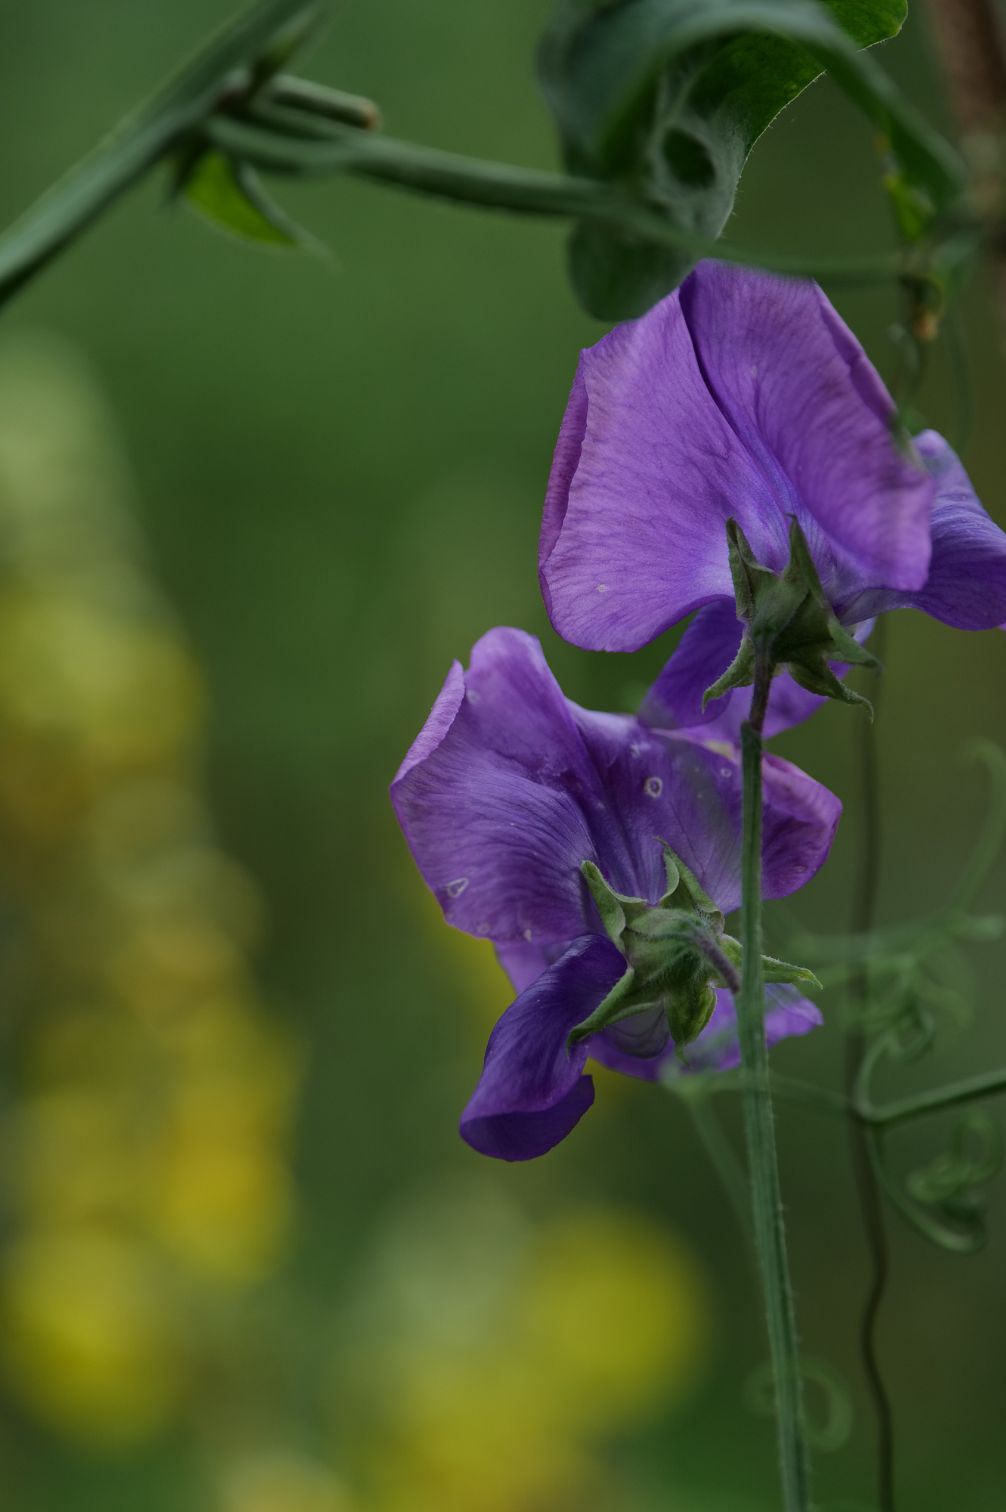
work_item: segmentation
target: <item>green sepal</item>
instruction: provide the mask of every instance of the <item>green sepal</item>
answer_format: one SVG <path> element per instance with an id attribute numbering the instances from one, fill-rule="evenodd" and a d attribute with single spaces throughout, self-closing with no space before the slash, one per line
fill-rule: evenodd
<path id="1" fill-rule="evenodd" d="M 596 905 L 605 931 L 626 960 L 626 971 L 598 1006 L 568 1033 L 567 1048 L 631 1015 L 663 1007 L 671 1036 L 679 1052 L 704 1031 L 715 1009 L 717 988 L 734 986 L 741 969 L 741 943 L 724 932 L 724 916 L 693 873 L 667 843 L 662 841 L 667 889 L 657 905 L 621 893 L 612 888 L 594 862 L 584 860 L 580 869 Z M 812 971 L 763 955 L 762 960 L 765 981 L 820 987 Z"/>
<path id="2" fill-rule="evenodd" d="M 823 990 L 822 984 L 810 968 L 803 967 L 763 954 L 761 958 L 764 983 L 782 983 L 805 986 L 818 990 Z M 739 974 L 741 969 L 743 955 L 741 943 L 731 935 L 723 934 L 719 940 L 719 949 Z"/>
<path id="3" fill-rule="evenodd" d="M 715 986 L 708 982 L 703 986 L 696 986 L 693 990 L 674 996 L 668 1010 L 668 1023 L 676 1049 L 681 1050 L 694 1041 L 708 1025 L 716 1006 L 717 995 Z"/>
<path id="4" fill-rule="evenodd" d="M 843 627 L 832 611 L 800 525 L 794 516 L 790 522 L 788 564 L 780 574 L 759 563 L 740 525 L 733 518 L 727 522 L 728 554 L 739 618 L 745 627 L 735 660 L 703 694 L 703 705 L 733 689 L 753 684 L 758 655 L 767 656 L 775 671 L 785 668 L 800 686 L 815 694 L 851 704 L 862 704 L 873 717 L 869 701 L 845 685 L 832 670 L 832 661 L 878 669 L 878 660 Z"/>
<path id="5" fill-rule="evenodd" d="M 626 998 L 630 995 L 635 984 L 635 973 L 631 965 L 594 1011 L 570 1031 L 567 1040 L 567 1049 L 571 1050 L 581 1040 L 618 1021 L 640 1010 L 640 1005 L 626 1003 Z"/>
<path id="6" fill-rule="evenodd" d="M 643 900 L 622 894 L 610 887 L 595 863 L 584 860 L 580 869 L 600 915 L 605 931 L 614 944 L 620 948 L 623 934 L 630 920 L 636 918 L 651 906 Z"/>
<path id="7" fill-rule="evenodd" d="M 665 841 L 662 842 L 668 890 L 661 900 L 660 907 L 677 907 L 690 906 L 701 916 L 712 924 L 717 933 L 721 932 L 725 921 L 723 913 L 704 890 L 695 875 Z"/>
<path id="8" fill-rule="evenodd" d="M 751 685 L 754 680 L 754 647 L 746 632 L 742 636 L 736 655 L 724 673 L 703 693 L 702 704 L 703 711 L 709 702 L 734 689 Z"/>
<path id="9" fill-rule="evenodd" d="M 816 990 L 823 990 L 823 985 L 812 970 L 768 956 L 761 956 L 763 977 L 766 983 L 806 986 Z"/>

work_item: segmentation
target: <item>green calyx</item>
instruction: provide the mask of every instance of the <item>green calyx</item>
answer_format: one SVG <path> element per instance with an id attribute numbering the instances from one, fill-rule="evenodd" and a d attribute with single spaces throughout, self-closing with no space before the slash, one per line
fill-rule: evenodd
<path id="1" fill-rule="evenodd" d="M 694 874 L 665 843 L 664 856 L 667 890 L 655 906 L 640 898 L 624 895 L 611 888 L 595 864 L 586 860 L 580 867 L 607 934 L 626 959 L 626 971 L 597 1008 L 569 1033 L 569 1046 L 632 1015 L 660 1008 L 666 1013 L 669 1033 L 679 1050 L 695 1040 L 710 1020 L 720 986 L 737 991 L 742 948 L 734 938 L 724 933 L 724 914 L 704 891 Z M 820 986 L 811 971 L 763 956 L 766 981 Z"/>
<path id="2" fill-rule="evenodd" d="M 758 655 L 766 657 L 774 669 L 785 667 L 800 686 L 813 693 L 847 703 L 863 705 L 872 718 L 872 705 L 835 676 L 830 664 L 835 661 L 877 668 L 880 663 L 838 622 L 825 595 L 805 537 L 794 517 L 789 532 L 790 557 L 784 572 L 777 573 L 758 562 L 743 531 L 733 518 L 727 522 L 729 556 L 739 618 L 746 627 L 736 656 L 727 671 L 704 693 L 703 704 L 733 689 L 753 684 Z"/>

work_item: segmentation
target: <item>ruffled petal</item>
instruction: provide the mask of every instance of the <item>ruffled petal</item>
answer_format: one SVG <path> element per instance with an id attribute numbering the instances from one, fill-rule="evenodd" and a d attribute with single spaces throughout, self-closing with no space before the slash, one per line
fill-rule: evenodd
<path id="1" fill-rule="evenodd" d="M 680 290 L 680 300 L 709 392 L 766 477 L 774 482 L 777 505 L 800 516 L 816 558 L 830 546 L 863 580 L 911 590 L 925 583 L 930 553 L 930 520 L 935 490 L 926 469 L 900 452 L 891 433 L 896 408 L 864 350 L 816 284 L 707 260 L 699 265 Z"/>
<path id="2" fill-rule="evenodd" d="M 563 698 L 534 639 L 513 630 L 496 630 L 477 644 L 468 674 L 454 667 L 427 723 L 392 785 L 392 801 L 417 864 L 452 924 L 501 946 L 519 989 L 572 939 L 599 927 L 580 869 L 584 860 L 594 861 L 615 889 L 656 903 L 665 889 L 662 841 L 681 855 L 725 912 L 738 903 L 741 812 L 740 771 L 735 747 L 651 730 L 634 718 L 583 711 Z M 784 761 L 765 758 L 764 889 L 769 898 L 792 892 L 812 876 L 827 854 L 841 807 L 834 795 Z"/>
<path id="3" fill-rule="evenodd" d="M 928 578 L 920 591 L 871 590 L 860 596 L 845 615 L 913 607 L 953 627 L 966 630 L 985 630 L 1000 627 L 1006 617 L 1006 535 L 984 510 L 959 459 L 946 441 L 935 431 L 927 431 L 916 437 L 916 447 L 935 481 L 937 493 L 932 519 L 932 556 Z"/>
<path id="4" fill-rule="evenodd" d="M 474 649 L 469 673 L 454 666 L 424 728 L 390 787 L 393 806 L 420 871 L 434 892 L 450 924 L 503 944 L 567 942 L 590 928 L 579 866 L 595 852 L 580 800 L 596 778 L 565 700 L 546 665 L 537 641 L 516 630 L 492 630 Z"/>
<path id="5" fill-rule="evenodd" d="M 640 320 L 621 325 L 581 355 L 546 494 L 539 557 L 542 590 L 552 622 L 563 637 L 591 649 L 634 650 L 705 601 L 732 593 L 724 526 L 732 514 L 745 523 L 773 505 L 765 480 L 707 390 L 676 293 Z"/>
<path id="6" fill-rule="evenodd" d="M 618 327 L 581 356 L 547 491 L 539 555 L 542 588 L 552 622 L 564 637 L 592 649 L 635 650 L 697 607 L 732 593 L 725 540 L 725 520 L 738 518 L 760 560 L 777 569 L 785 562 L 789 515 L 799 517 L 826 585 L 849 597 L 854 585 L 879 583 L 904 590 L 919 590 L 928 574 L 933 483 L 923 468 L 899 452 L 891 436 L 893 404 L 861 348 L 816 286 L 707 261 L 642 319 Z"/>
<path id="7" fill-rule="evenodd" d="M 626 962 L 617 949 L 603 936 L 577 939 L 504 1013 L 489 1038 L 481 1079 L 459 1122 L 463 1139 L 482 1154 L 512 1161 L 531 1159 L 546 1152 L 568 1135 L 593 1101 L 593 1082 L 583 1071 L 591 1041 L 587 1039 L 569 1051 L 566 1044 L 570 1031 L 596 1007 L 625 972 Z"/>

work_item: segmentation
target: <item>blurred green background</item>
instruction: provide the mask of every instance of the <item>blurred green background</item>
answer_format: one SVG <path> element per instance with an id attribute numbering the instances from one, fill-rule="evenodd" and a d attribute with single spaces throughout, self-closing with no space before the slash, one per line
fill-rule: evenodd
<path id="1" fill-rule="evenodd" d="M 445 929 L 412 870 L 385 793 L 453 658 L 497 622 L 535 630 L 569 694 L 586 705 L 629 709 L 670 643 L 633 658 L 591 656 L 560 644 L 547 626 L 534 577 L 539 504 L 577 350 L 601 332 L 576 310 L 564 279 L 562 232 L 338 181 L 279 191 L 331 258 L 247 251 L 166 205 L 160 181 L 119 207 L 5 312 L 0 343 L 0 970 L 3 996 L 0 1472 L 6 1509 L 116 1512 L 562 1512 L 758 1512 L 775 1506 L 772 1431 L 745 1403 L 743 1385 L 764 1356 L 757 1301 L 743 1246 L 683 1107 L 661 1090 L 600 1077 L 596 1111 L 547 1161 L 513 1169 L 478 1159 L 455 1135 L 489 1026 L 508 998 L 490 951 Z M 931 1249 L 892 1214 L 893 1283 L 881 1326 L 882 1355 L 896 1403 L 902 1505 L 917 1512 L 998 1506 L 1004 1472 L 1006 1182 L 993 1189 L 989 1249 L 965 1260 Z M 553 162 L 552 136 L 530 69 L 543 4 L 375 1 L 339 6 L 307 66 L 315 78 L 375 97 L 395 134 L 533 165 Z M 984 822 L 984 784 L 961 750 L 977 734 L 1006 743 L 1002 641 L 895 616 L 879 721 L 884 787 L 883 920 L 912 917 L 938 905 Z M 227 3 L 44 0 L 6 13 L 0 66 L 1 220 L 8 221 L 230 11 Z M 790 1106 L 780 1118 L 783 1171 L 805 1349 L 847 1380 L 855 1414 L 849 1443 L 818 1460 L 822 1506 L 870 1506 L 872 1434 L 855 1349 L 866 1272 L 842 1124 Z M 750 245 L 851 253 L 889 244 L 869 131 L 831 87 L 820 83 L 772 128 L 744 178 L 732 237 Z M 926 419 L 951 434 L 971 410 L 966 462 L 990 510 L 1006 523 L 1001 366 L 989 289 L 979 276 L 963 302 L 973 403 L 941 344 L 918 400 Z M 848 811 L 830 866 L 795 903 L 808 927 L 845 929 L 856 900 L 858 717 L 832 706 L 778 746 L 841 794 Z M 1002 945 L 976 946 L 973 1020 L 943 1036 L 940 1061 L 904 1071 L 898 1090 L 1003 1062 Z M 920 9 L 882 59 L 923 109 L 942 118 L 938 79 Z M 831 291 L 885 373 L 893 371 L 897 293 Z M 840 998 L 829 996 L 824 1031 L 777 1053 L 783 1070 L 835 1085 L 841 1072 Z M 900 1169 L 939 1151 L 940 1127 L 904 1132 L 893 1153 Z"/>

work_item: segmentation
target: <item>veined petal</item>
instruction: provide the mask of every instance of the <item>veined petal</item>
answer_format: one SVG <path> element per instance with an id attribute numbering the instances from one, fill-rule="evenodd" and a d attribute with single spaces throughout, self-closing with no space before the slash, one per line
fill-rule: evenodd
<path id="1" fill-rule="evenodd" d="M 542 589 L 552 622 L 563 637 L 591 649 L 634 650 L 707 600 L 732 593 L 725 537 L 726 519 L 735 514 L 747 526 L 752 512 L 772 507 L 766 482 L 707 390 L 676 293 L 640 320 L 622 325 L 581 354 L 546 494 L 539 558 Z"/>
<path id="2" fill-rule="evenodd" d="M 758 559 L 777 569 L 784 565 L 789 515 L 800 519 L 825 585 L 849 596 L 850 585 L 877 583 L 913 592 L 923 586 L 928 569 L 934 484 L 922 466 L 899 452 L 892 435 L 893 404 L 864 352 L 815 285 L 706 261 L 678 289 L 639 320 L 618 327 L 581 356 L 548 485 L 538 559 L 543 591 L 552 622 L 567 639 L 594 649 L 634 650 L 693 610 L 731 593 L 724 525 L 731 515 L 743 526 Z"/>
<path id="3" fill-rule="evenodd" d="M 586 1040 L 567 1051 L 568 1033 L 598 1005 L 624 973 L 627 964 L 617 949 L 602 936 L 577 939 L 564 954 L 515 1000 L 498 1022 L 489 1039 L 481 1079 L 461 1118 L 460 1131 L 466 1142 L 483 1154 L 511 1161 L 530 1159 L 545 1153 L 569 1134 L 593 1101 L 593 1082 L 582 1073 L 591 1042 Z"/>
<path id="4" fill-rule="evenodd" d="M 923 466 L 900 453 L 893 437 L 894 404 L 861 346 L 816 284 L 709 261 L 701 263 L 680 290 L 680 300 L 710 394 L 765 475 L 774 481 L 777 504 L 815 522 L 824 538 L 855 563 L 866 579 L 905 589 L 919 589 L 925 581 L 930 555 L 930 518 L 936 489 Z M 806 529 L 813 551 L 815 531 Z"/>
<path id="5" fill-rule="evenodd" d="M 912 607 L 958 629 L 975 630 L 998 628 L 1006 618 L 1006 533 L 992 520 L 978 500 L 964 467 L 950 446 L 937 432 L 929 430 L 916 437 L 915 444 L 937 486 L 932 521 L 932 555 L 927 582 L 916 592 L 876 589 L 862 594 L 843 616 Z"/>
<path id="6" fill-rule="evenodd" d="M 454 666 L 425 726 L 391 785 L 392 804 L 420 871 L 435 894 L 449 922 L 470 933 L 490 938 L 499 944 L 566 943 L 591 927 L 579 867 L 593 852 L 593 841 L 578 798 L 595 777 L 564 699 L 534 638 L 515 630 L 490 631 L 474 648 L 469 673 Z"/>
<path id="7" fill-rule="evenodd" d="M 515 630 L 495 630 L 477 644 L 468 673 L 454 667 L 426 725 L 392 785 L 392 802 L 416 861 L 451 924 L 494 941 L 520 989 L 571 940 L 600 926 L 579 869 L 589 859 L 616 890 L 656 903 L 665 891 L 664 843 L 680 854 L 724 912 L 739 902 L 741 803 L 740 761 L 735 747 L 652 730 L 634 718 L 585 711 L 563 698 L 535 640 Z M 767 897 L 786 895 L 810 879 L 827 854 L 841 808 L 835 796 L 785 761 L 765 758 L 764 886 Z"/>
<path id="8" fill-rule="evenodd" d="M 739 751 L 732 744 L 650 729 L 634 719 L 576 711 L 599 769 L 603 771 L 613 811 L 633 859 L 632 877 L 606 873 L 603 854 L 598 857 L 602 871 L 615 888 L 657 902 L 664 889 L 663 841 L 682 857 L 720 908 L 728 913 L 740 903 L 742 792 Z M 841 811 L 840 800 L 829 790 L 783 759 L 770 755 L 764 757 L 763 890 L 769 899 L 788 895 L 809 881 L 827 858 Z"/>

